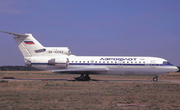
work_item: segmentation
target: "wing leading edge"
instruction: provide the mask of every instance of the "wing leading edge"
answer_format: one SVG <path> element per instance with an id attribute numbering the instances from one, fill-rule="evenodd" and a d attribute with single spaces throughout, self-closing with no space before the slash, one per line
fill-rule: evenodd
<path id="1" fill-rule="evenodd" d="M 82 73 L 86 72 L 91 73 L 106 72 L 110 69 L 107 68 L 80 68 L 76 69 L 67 69 L 55 70 L 51 70 L 51 72 L 56 73 Z"/>

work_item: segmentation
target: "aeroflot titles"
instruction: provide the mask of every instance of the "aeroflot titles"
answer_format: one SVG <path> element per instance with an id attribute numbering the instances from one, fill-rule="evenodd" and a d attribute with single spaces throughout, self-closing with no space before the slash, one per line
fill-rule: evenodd
<path id="1" fill-rule="evenodd" d="M 136 58 L 102 58 L 99 60 L 114 60 L 125 61 L 123 60 L 132 61 L 136 61 L 138 59 Z"/>

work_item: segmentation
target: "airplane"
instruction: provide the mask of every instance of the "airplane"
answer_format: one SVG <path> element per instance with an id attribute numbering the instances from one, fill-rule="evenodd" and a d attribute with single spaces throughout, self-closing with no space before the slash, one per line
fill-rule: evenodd
<path id="1" fill-rule="evenodd" d="M 166 60 L 162 58 L 154 57 L 131 56 L 79 56 L 73 55 L 68 47 L 45 47 L 38 42 L 30 33 L 20 34 L 10 32 L 2 31 L 0 32 L 11 34 L 16 42 L 20 50 L 24 57 L 25 65 L 44 70 L 49 70 L 54 73 L 76 74 L 80 74 L 80 77 L 75 78 L 75 80 L 80 81 L 89 81 L 90 79 L 89 73 L 90 74 L 101 74 L 106 75 L 110 74 L 115 75 L 154 75 L 153 79 L 151 80 L 155 81 L 158 81 L 158 76 L 164 74 L 178 71 L 179 69 L 175 66 L 170 63 Z"/>

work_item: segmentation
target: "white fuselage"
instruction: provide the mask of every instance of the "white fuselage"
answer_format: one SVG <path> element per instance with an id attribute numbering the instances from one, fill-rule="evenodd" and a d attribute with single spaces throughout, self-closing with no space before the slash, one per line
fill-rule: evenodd
<path id="1" fill-rule="evenodd" d="M 174 72 L 178 70 L 177 67 L 176 67 L 169 63 L 165 59 L 154 57 L 144 57 L 130 56 L 132 57 L 124 56 L 79 56 L 69 55 L 71 56 L 51 57 L 37 57 L 25 58 L 29 61 L 31 61 L 31 66 L 36 68 L 48 70 L 70 69 L 92 68 L 107 68 L 107 71 L 98 71 L 88 72 L 88 74 L 119 74 L 132 75 L 130 74 L 139 75 L 159 75 L 167 73 Z M 50 58 L 57 59 L 68 59 L 68 62 L 63 62 L 51 64 L 48 63 L 49 59 L 52 59 Z M 77 73 L 75 72 L 68 72 L 71 73 Z M 65 65 L 67 66 L 62 66 Z"/>

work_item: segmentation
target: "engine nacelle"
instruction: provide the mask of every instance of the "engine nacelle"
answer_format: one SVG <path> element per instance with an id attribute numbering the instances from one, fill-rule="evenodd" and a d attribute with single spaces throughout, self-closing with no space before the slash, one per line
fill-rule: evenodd
<path id="1" fill-rule="evenodd" d="M 25 61 L 25 65 L 30 66 L 31 66 L 31 62 L 29 61 Z"/>
<path id="2" fill-rule="evenodd" d="M 67 58 L 55 58 L 57 59 L 52 59 L 48 61 L 48 64 L 51 65 L 55 65 L 61 68 L 66 68 L 67 67 L 69 63 L 69 59 Z"/>
<path id="3" fill-rule="evenodd" d="M 71 55 L 71 52 L 69 48 L 67 47 L 46 47 L 45 49 L 46 53 L 49 53 L 46 55 L 59 55 L 63 54 L 64 55 L 69 55 L 67 56 Z M 40 50 L 39 49 L 39 51 L 40 51 Z"/>

